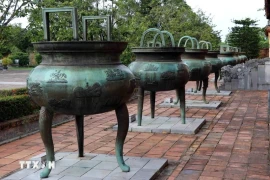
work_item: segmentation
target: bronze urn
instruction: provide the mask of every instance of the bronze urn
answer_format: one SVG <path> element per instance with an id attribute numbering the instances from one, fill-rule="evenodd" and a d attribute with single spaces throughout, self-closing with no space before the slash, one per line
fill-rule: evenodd
<path id="1" fill-rule="evenodd" d="M 189 67 L 190 72 L 190 76 L 189 81 L 196 81 L 197 85 L 195 92 L 197 92 L 197 90 L 201 90 L 202 82 L 203 84 L 203 90 L 202 94 L 204 103 L 208 103 L 206 99 L 206 91 L 208 87 L 208 77 L 211 72 L 212 68 L 211 62 L 210 61 L 205 59 L 206 55 L 207 55 L 208 51 L 207 49 L 199 49 L 199 42 L 195 38 L 188 36 L 184 36 L 179 40 L 178 47 L 180 47 L 183 40 L 186 40 L 184 46 L 185 47 L 187 46 L 187 42 L 190 41 L 192 47 L 189 49 L 186 48 L 184 53 L 182 55 L 181 53 L 181 58 L 185 64 Z"/>
<path id="2" fill-rule="evenodd" d="M 184 52 L 184 48 L 175 47 L 175 43 L 173 37 L 169 32 L 165 31 L 161 31 L 155 28 L 151 28 L 144 32 L 141 41 L 140 47 L 131 49 L 136 56 L 136 60 L 129 65 L 129 67 L 135 76 L 138 82 L 139 95 L 138 104 L 138 126 L 141 126 L 142 118 L 142 114 L 144 98 L 144 91 L 150 91 L 151 111 L 151 117 L 154 118 L 155 112 L 155 96 L 157 91 L 163 91 L 176 90 L 180 97 L 180 103 L 182 122 L 185 123 L 185 85 L 188 81 L 189 77 L 189 71 L 187 66 L 182 61 L 180 55 Z M 152 42 L 152 47 L 144 47 L 144 42 L 146 35 L 151 32 L 156 33 Z M 164 35 L 168 35 L 171 40 L 171 47 L 165 47 Z M 155 47 L 157 35 L 161 38 L 160 47 Z"/>
<path id="3" fill-rule="evenodd" d="M 78 41 L 77 30 L 76 8 L 46 8 L 42 10 L 46 42 L 42 42 L 34 43 L 34 47 L 42 56 L 42 62 L 30 73 L 27 84 L 31 98 L 41 107 L 40 113 L 39 124 L 41 136 L 46 150 L 46 162 L 55 161 L 54 154 L 54 147 L 52 137 L 52 122 L 54 111 L 65 114 L 76 115 L 77 137 L 78 141 L 79 157 L 83 157 L 84 135 L 84 115 L 90 115 L 115 110 L 118 122 L 118 129 L 116 141 L 116 157 L 119 165 L 123 172 L 127 172 L 131 169 L 125 163 L 123 159 L 123 146 L 128 129 L 129 123 L 129 117 L 126 103 L 131 96 L 135 87 L 135 78 L 129 68 L 125 66 L 120 62 L 119 57 L 127 46 L 127 42 L 101 41 Z M 67 11 L 72 13 L 74 33 L 74 41 L 66 42 L 67 41 L 57 42 L 49 41 L 49 26 L 48 17 L 50 12 L 58 12 L 61 11 Z M 40 174 L 41 178 L 45 178 L 49 176 L 51 169 L 46 166 Z M 110 29 L 110 22 L 107 22 L 107 28 Z M 100 17 L 91 17 L 95 19 Z M 107 34 L 109 40 L 110 34 Z"/>

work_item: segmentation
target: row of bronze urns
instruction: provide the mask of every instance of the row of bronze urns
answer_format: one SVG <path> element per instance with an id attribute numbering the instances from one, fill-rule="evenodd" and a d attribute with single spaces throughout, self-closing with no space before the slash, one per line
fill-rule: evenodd
<path id="1" fill-rule="evenodd" d="M 218 61 L 215 53 L 204 49 L 199 49 L 199 44 L 194 38 L 186 37 L 180 39 L 178 46 L 186 39 L 185 44 L 192 43 L 192 49 L 186 49 L 182 47 L 176 47 L 174 41 L 173 37 L 169 32 L 156 29 L 149 29 L 143 34 L 141 42 L 141 47 L 132 49 L 136 56 L 136 60 L 127 67 L 120 62 L 120 56 L 127 46 L 127 42 L 119 42 L 111 41 L 110 34 L 111 21 L 109 16 L 95 17 L 91 16 L 87 17 L 83 17 L 84 22 L 88 19 L 97 19 L 104 18 L 108 20 L 107 26 L 108 32 L 108 41 L 78 41 L 78 28 L 76 8 L 70 7 L 65 8 L 46 8 L 42 9 L 43 20 L 44 24 L 44 37 L 45 41 L 34 43 L 34 47 L 42 55 L 42 61 L 40 65 L 33 69 L 29 75 L 27 82 L 28 91 L 30 96 L 41 108 L 39 120 L 40 133 L 46 150 L 46 158 L 47 164 L 55 160 L 54 151 L 54 146 L 52 136 L 52 122 L 54 113 L 57 112 L 65 114 L 75 115 L 76 119 L 76 124 L 78 144 L 78 153 L 79 157 L 84 156 L 84 115 L 91 115 L 115 110 L 118 123 L 118 129 L 115 148 L 116 157 L 119 165 L 123 172 L 127 172 L 131 169 L 125 163 L 123 157 L 123 147 L 127 133 L 129 124 L 129 117 L 126 103 L 132 95 L 136 85 L 136 80 L 139 88 L 138 111 L 138 121 L 140 126 L 141 121 L 144 95 L 144 91 L 147 90 L 151 92 L 151 101 L 152 117 L 154 117 L 155 95 L 156 91 L 166 91 L 175 89 L 180 100 L 180 104 L 183 123 L 185 123 L 185 84 L 190 80 L 199 82 L 199 89 L 202 81 L 204 83 L 203 92 L 205 93 L 208 82 L 208 76 L 214 69 L 211 61 Z M 49 13 L 67 11 L 72 13 L 73 35 L 74 41 L 51 42 L 49 28 Z M 145 37 L 148 33 L 154 31 L 155 35 L 149 43 L 154 47 L 143 47 Z M 40 174 L 41 178 L 47 178 L 52 170 L 46 166 Z M 170 47 L 166 47 L 164 35 L 168 35 L 171 40 Z M 229 55 L 226 51 L 222 61 L 224 66 L 229 61 L 227 57 Z M 162 47 L 155 47 L 158 43 Z M 84 34 L 86 34 L 86 28 L 84 28 Z M 220 67 L 216 69 L 218 71 Z"/>
<path id="2" fill-rule="evenodd" d="M 202 89 L 203 102 L 207 103 L 206 96 L 206 91 L 208 87 L 208 77 L 210 73 L 215 73 L 215 87 L 218 93 L 219 91 L 217 84 L 217 82 L 220 75 L 220 70 L 223 66 L 230 65 L 234 65 L 245 62 L 245 58 L 229 46 L 222 46 L 220 51 L 212 51 L 212 47 L 211 43 L 204 41 L 197 42 L 197 39 L 189 36 L 183 36 L 179 41 L 176 47 L 172 34 L 167 31 L 161 31 L 155 28 L 151 28 L 144 32 L 142 36 L 139 48 L 133 48 L 133 52 L 136 56 L 136 60 L 129 65 L 129 67 L 137 79 L 138 85 L 138 111 L 137 115 L 138 121 L 138 125 L 141 126 L 142 122 L 142 116 L 144 97 L 144 91 L 150 91 L 151 117 L 154 118 L 155 114 L 155 96 L 157 91 L 163 91 L 176 90 L 177 99 L 174 103 L 180 105 L 182 122 L 185 123 L 185 86 L 188 81 L 196 81 L 195 93 Z M 155 35 L 151 38 L 146 36 L 154 32 Z M 170 41 L 165 43 L 165 35 Z M 144 42 L 146 39 L 150 39 L 148 42 Z M 186 47 L 190 44 L 191 48 Z M 160 41 L 156 41 L 159 37 Z M 169 44 L 167 48 L 165 44 Z"/>

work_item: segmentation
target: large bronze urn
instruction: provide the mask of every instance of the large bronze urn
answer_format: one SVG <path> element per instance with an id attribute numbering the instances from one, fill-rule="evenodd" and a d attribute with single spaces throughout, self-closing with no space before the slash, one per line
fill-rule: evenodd
<path id="1" fill-rule="evenodd" d="M 183 36 L 179 41 L 178 45 L 180 48 L 182 40 L 186 40 L 184 47 L 185 46 L 186 47 L 188 41 L 190 41 L 192 45 L 191 49 L 186 48 L 184 53 L 182 55 L 181 53 L 181 58 L 185 64 L 189 67 L 190 72 L 190 76 L 189 81 L 197 81 L 197 85 L 195 92 L 201 89 L 202 82 L 203 84 L 203 90 L 202 94 L 204 103 L 208 103 L 206 99 L 206 91 L 208 87 L 208 77 L 211 72 L 212 66 L 210 61 L 205 59 L 206 55 L 209 51 L 206 49 L 199 49 L 199 45 L 198 40 L 194 38 L 189 36 Z"/>
<path id="2" fill-rule="evenodd" d="M 189 77 L 188 68 L 181 60 L 180 54 L 184 52 L 184 48 L 175 47 L 174 40 L 172 36 L 169 32 L 165 31 L 161 31 L 155 28 L 151 28 L 144 32 L 142 37 L 141 44 L 139 48 L 133 48 L 132 51 L 136 56 L 136 60 L 129 65 L 130 69 L 134 74 L 138 82 L 139 90 L 138 97 L 139 95 L 138 104 L 138 126 L 141 126 L 142 120 L 142 114 L 144 98 L 144 91 L 150 91 L 151 111 L 151 117 L 154 118 L 155 112 L 155 96 L 157 91 L 163 91 L 176 90 L 180 97 L 180 106 L 181 110 L 182 122 L 185 123 L 185 85 L 188 81 Z M 161 47 L 155 47 L 156 43 L 155 40 L 157 36 L 154 36 L 153 47 L 143 47 L 146 35 L 151 32 L 154 32 L 161 37 Z M 171 43 L 172 47 L 165 47 L 164 35 L 168 34 L 171 39 Z"/>
<path id="3" fill-rule="evenodd" d="M 226 45 L 222 45 L 221 47 L 220 45 L 220 55 L 219 53 L 218 57 L 222 62 L 223 66 L 225 66 L 229 65 L 234 66 L 237 64 L 237 60 L 234 56 L 235 53 L 234 52 L 230 47 Z"/>
<path id="4" fill-rule="evenodd" d="M 207 53 L 205 57 L 206 60 L 210 61 L 210 62 L 212 66 L 211 73 L 213 73 L 215 74 L 215 78 L 214 83 L 216 91 L 219 93 L 220 91 L 217 85 L 217 82 L 220 75 L 220 71 L 222 67 L 222 62 L 218 57 L 219 51 L 213 51 L 212 48 L 212 44 L 209 42 L 204 41 L 200 41 L 199 44 L 201 44 L 201 49 L 203 49 L 205 44 L 206 46 L 206 48 L 209 49 L 210 49 Z"/>
<path id="5" fill-rule="evenodd" d="M 125 163 L 123 159 L 123 146 L 128 129 L 129 123 L 129 117 L 126 103 L 132 94 L 135 87 L 135 78 L 129 68 L 125 66 L 120 62 L 119 57 L 127 46 L 127 42 L 101 41 L 97 42 L 83 41 L 75 41 L 68 42 L 42 42 L 34 43 L 34 47 L 42 56 L 42 63 L 33 70 L 29 76 L 27 86 L 31 97 L 41 108 L 39 122 L 41 136 L 46 149 L 46 156 L 47 162 L 55 160 L 54 155 L 54 148 L 51 129 L 52 125 L 53 114 L 57 112 L 76 116 L 77 137 L 78 141 L 79 157 L 83 157 L 84 123 L 84 115 L 90 115 L 115 110 L 118 122 L 118 129 L 116 143 L 116 156 L 119 165 L 123 172 L 128 172 L 130 168 Z M 54 12 L 63 11 L 63 9 L 43 9 L 44 17 L 48 16 L 48 12 Z M 43 178 L 47 178 L 51 170 L 47 167 L 39 174 Z M 73 14 L 75 30 L 77 25 L 75 8 L 65 9 L 70 10 Z M 49 24 L 47 18 L 45 18 L 45 23 Z M 49 27 L 44 27 L 46 31 Z M 76 32 L 74 38 L 76 40 Z M 108 40 L 110 35 L 108 34 Z"/>

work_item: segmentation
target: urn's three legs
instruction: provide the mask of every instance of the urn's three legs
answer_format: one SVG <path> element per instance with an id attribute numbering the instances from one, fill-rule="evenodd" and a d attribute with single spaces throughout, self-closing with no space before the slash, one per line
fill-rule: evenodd
<path id="1" fill-rule="evenodd" d="M 126 136 L 128 131 L 129 123 L 129 119 L 128 110 L 126 104 L 123 104 L 115 110 L 116 112 L 117 119 L 118 123 L 118 128 L 116 141 L 115 148 L 116 155 L 117 161 L 119 165 L 123 172 L 128 172 L 130 171 L 130 167 L 125 164 L 123 157 L 123 147 Z"/>
<path id="2" fill-rule="evenodd" d="M 39 125 L 41 137 L 45 147 L 46 151 L 46 166 L 42 171 L 40 174 L 40 177 L 43 178 L 47 178 L 49 175 L 51 171 L 51 167 L 48 166 L 52 163 L 55 163 L 54 152 L 54 147 L 52 137 L 52 128 L 53 112 L 44 107 L 41 107 L 39 121 Z"/>
<path id="3" fill-rule="evenodd" d="M 219 93 L 220 93 L 220 91 L 217 85 L 217 82 L 220 75 L 218 70 L 217 72 L 216 70 L 215 75 L 215 79 L 214 83 L 216 91 Z"/>
<path id="4" fill-rule="evenodd" d="M 141 126 L 142 120 L 143 102 L 144 104 L 144 89 L 140 87 L 138 89 L 138 105 L 137 114 L 138 118 L 137 116 L 138 120 L 138 126 Z"/>
<path id="5" fill-rule="evenodd" d="M 83 150 L 84 146 L 84 116 L 82 115 L 78 116 L 77 114 L 76 119 L 76 125 L 77 137 L 79 154 L 78 155 L 79 157 L 83 157 L 84 155 L 84 148 Z"/>
<path id="6" fill-rule="evenodd" d="M 202 92 L 203 97 L 203 101 L 207 104 L 209 103 L 206 99 L 206 93 L 208 86 L 208 77 L 204 79 L 203 80 L 203 94 Z"/>

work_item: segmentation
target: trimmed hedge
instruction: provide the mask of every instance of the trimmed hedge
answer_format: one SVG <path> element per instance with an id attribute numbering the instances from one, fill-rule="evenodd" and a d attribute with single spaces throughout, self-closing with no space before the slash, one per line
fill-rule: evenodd
<path id="1" fill-rule="evenodd" d="M 19 89 L 5 90 L 0 90 L 0 98 L 3 97 L 9 96 L 20 95 L 24 95 L 28 94 L 27 89 L 25 88 L 17 88 Z"/>
<path id="2" fill-rule="evenodd" d="M 18 88 L 20 89 L 5 90 L 1 90 L 0 93 L 0 122 L 2 122 L 10 120 L 28 115 L 30 115 L 34 113 L 34 111 L 39 109 L 39 108 L 30 98 L 27 92 L 27 88 Z"/>

